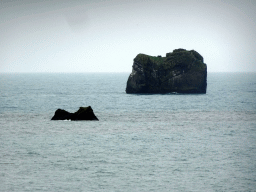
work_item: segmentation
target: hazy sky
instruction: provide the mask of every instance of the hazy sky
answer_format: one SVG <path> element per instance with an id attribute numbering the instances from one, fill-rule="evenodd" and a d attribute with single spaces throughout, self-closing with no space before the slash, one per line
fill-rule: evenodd
<path id="1" fill-rule="evenodd" d="M 154 56 L 163 55 L 178 48 L 193 49 L 197 51 L 203 56 L 209 72 L 244 71 L 256 71 L 256 0 L 250 0 L 121 0 L 0 0 L 0 72 L 131 72 L 134 57 L 139 53 L 143 53 Z"/>

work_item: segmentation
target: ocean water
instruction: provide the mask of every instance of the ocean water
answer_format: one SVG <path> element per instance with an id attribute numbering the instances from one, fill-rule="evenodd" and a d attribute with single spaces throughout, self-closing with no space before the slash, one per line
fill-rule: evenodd
<path id="1" fill-rule="evenodd" d="M 0 74 L 0 191 L 118 191 L 122 192 L 141 191 L 256 191 L 256 73 L 208 73 L 208 81 L 207 94 L 176 94 L 134 95 L 126 94 L 125 90 L 128 73 L 47 74 Z M 73 113 L 81 106 L 90 106 L 100 121 L 50 121 L 56 109 L 61 108 Z"/>

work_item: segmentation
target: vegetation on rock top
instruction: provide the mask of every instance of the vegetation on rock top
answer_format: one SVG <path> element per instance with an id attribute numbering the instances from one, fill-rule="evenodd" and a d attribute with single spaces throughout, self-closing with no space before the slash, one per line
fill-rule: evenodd
<path id="1" fill-rule="evenodd" d="M 141 65 L 147 71 L 147 67 L 158 69 L 168 70 L 166 69 L 183 70 L 187 71 L 190 70 L 203 70 L 207 67 L 206 66 L 203 62 L 203 58 L 199 53 L 194 50 L 188 51 L 184 49 L 175 49 L 174 51 L 166 54 L 166 57 L 154 56 L 152 56 L 144 54 L 139 54 L 135 57 L 134 61 Z"/>

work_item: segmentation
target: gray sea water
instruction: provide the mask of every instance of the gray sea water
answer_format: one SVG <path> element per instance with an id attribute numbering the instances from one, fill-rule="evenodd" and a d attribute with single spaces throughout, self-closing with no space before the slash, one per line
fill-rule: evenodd
<path id="1" fill-rule="evenodd" d="M 139 191 L 256 191 L 256 73 L 209 73 L 207 94 L 174 94 L 134 95 L 126 94 L 125 90 L 128 73 L 87 73 L 83 74 L 0 74 L 0 191 Z M 50 121 L 56 109 L 61 108 L 74 113 L 81 106 L 91 106 L 100 121 Z"/>

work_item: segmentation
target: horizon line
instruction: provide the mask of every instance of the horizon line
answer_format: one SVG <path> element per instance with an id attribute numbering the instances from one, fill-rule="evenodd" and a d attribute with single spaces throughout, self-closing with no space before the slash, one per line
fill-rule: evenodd
<path id="1" fill-rule="evenodd" d="M 59 73 L 66 74 L 75 73 L 79 74 L 80 73 L 80 74 L 85 73 L 132 73 L 130 72 L 37 72 L 39 71 L 35 72 L 0 72 L 0 74 L 13 73 L 11 74 L 26 73 L 26 74 L 31 73 L 29 74 L 35 73 L 33 74 L 38 73 L 38 74 L 41 73 L 50 73 L 48 74 Z M 256 71 L 207 71 L 207 73 L 256 73 Z"/>

